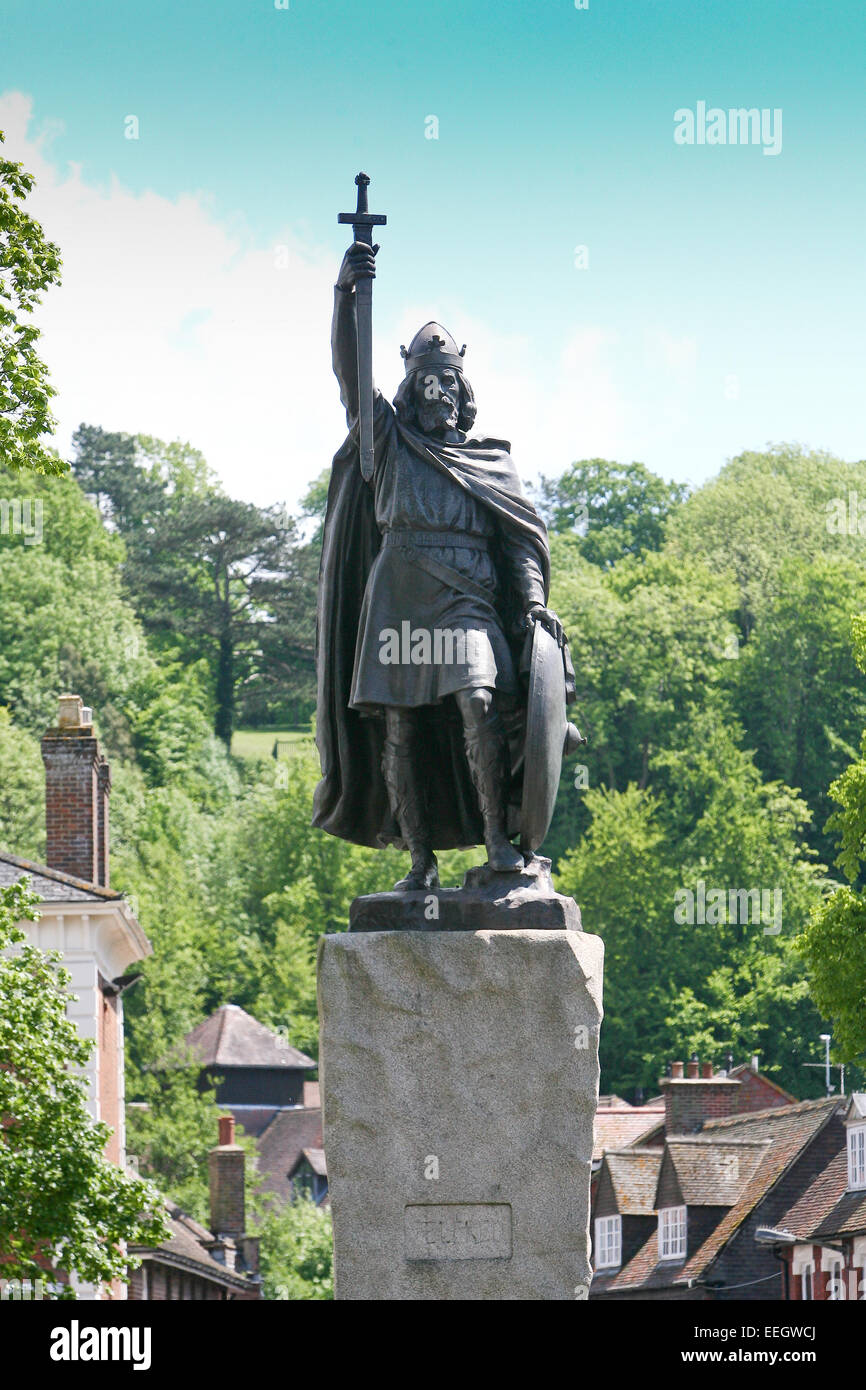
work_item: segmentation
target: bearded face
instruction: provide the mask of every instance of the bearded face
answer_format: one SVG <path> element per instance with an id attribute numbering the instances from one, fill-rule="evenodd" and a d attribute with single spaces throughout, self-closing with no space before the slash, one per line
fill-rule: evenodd
<path id="1" fill-rule="evenodd" d="M 461 403 L 461 391 L 458 373 L 453 368 L 441 368 L 437 371 L 426 373 L 419 371 L 414 384 L 415 407 L 420 430 L 429 435 L 439 435 L 457 429 Z"/>

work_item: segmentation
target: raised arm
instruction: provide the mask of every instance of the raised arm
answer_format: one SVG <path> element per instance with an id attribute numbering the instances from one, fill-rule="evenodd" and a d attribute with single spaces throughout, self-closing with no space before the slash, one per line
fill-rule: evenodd
<path id="1" fill-rule="evenodd" d="M 333 368 L 340 388 L 340 393 L 350 427 L 358 417 L 357 336 L 356 309 L 354 288 L 358 279 L 364 277 L 375 278 L 375 256 L 379 246 L 371 247 L 356 241 L 345 253 L 335 287 L 335 297 L 331 336 Z"/>

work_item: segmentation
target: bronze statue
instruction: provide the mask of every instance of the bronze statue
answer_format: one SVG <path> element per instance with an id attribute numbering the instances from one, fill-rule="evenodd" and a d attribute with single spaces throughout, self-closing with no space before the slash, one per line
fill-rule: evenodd
<path id="1" fill-rule="evenodd" d="M 573 697 L 573 677 L 561 622 L 547 606 L 550 567 L 546 527 L 523 493 L 506 441 L 468 437 L 477 411 L 464 366 L 465 351 L 438 322 L 426 323 L 403 352 L 405 376 L 391 405 L 372 385 L 370 362 L 370 292 L 377 265 L 370 227 L 385 220 L 366 211 L 366 175 L 358 175 L 358 211 L 340 218 L 354 224 L 356 240 L 344 256 L 335 287 L 331 356 L 351 432 L 332 464 L 319 589 L 317 738 L 323 774 L 315 796 L 314 825 L 354 842 L 378 847 L 393 842 L 409 850 L 412 868 L 396 890 L 426 890 L 439 885 L 435 849 L 474 845 L 484 840 L 491 870 L 511 873 L 524 869 L 524 855 L 511 841 L 521 828 L 528 681 L 537 626 L 544 630 L 548 665 L 554 660 L 557 713 L 540 717 L 555 746 L 554 770 L 542 769 L 544 808 L 533 807 L 534 829 L 521 837 L 524 850 L 534 851 L 549 822 L 564 737 L 573 745 L 577 734 L 564 720 L 565 700 Z"/>

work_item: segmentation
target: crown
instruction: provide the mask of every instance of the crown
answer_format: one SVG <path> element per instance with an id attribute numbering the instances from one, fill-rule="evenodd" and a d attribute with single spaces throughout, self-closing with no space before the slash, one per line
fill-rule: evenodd
<path id="1" fill-rule="evenodd" d="M 405 364 L 406 376 L 419 369 L 435 370 L 435 368 L 450 367 L 462 373 L 463 369 L 463 359 L 466 349 L 465 343 L 458 351 L 456 342 L 446 329 L 433 321 L 423 326 L 414 337 L 408 349 L 401 344 L 400 351 Z"/>

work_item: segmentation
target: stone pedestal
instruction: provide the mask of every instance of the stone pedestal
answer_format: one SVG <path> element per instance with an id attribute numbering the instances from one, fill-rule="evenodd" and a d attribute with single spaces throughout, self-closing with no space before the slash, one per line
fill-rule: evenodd
<path id="1" fill-rule="evenodd" d="M 551 882 L 551 859 L 532 855 L 520 873 L 492 871 L 488 864 L 472 868 L 466 872 L 462 888 L 437 888 L 424 891 L 388 892 L 358 897 L 351 903 L 349 931 L 417 930 L 450 931 L 557 929 L 581 931 L 580 909 L 573 899 L 556 893 Z"/>
<path id="2" fill-rule="evenodd" d="M 590 1276 L 588 1235 L 590 1168 L 597 1093 L 603 949 L 600 939 L 573 930 L 367 931 L 325 936 L 319 948 L 320 1049 L 324 1135 L 334 1224 L 336 1295 L 339 1299 L 458 1300 L 585 1299 Z"/>

